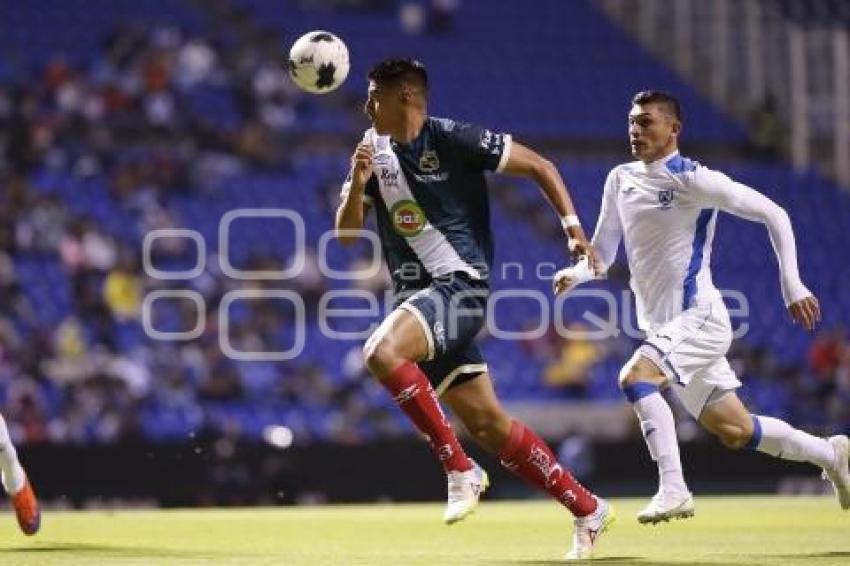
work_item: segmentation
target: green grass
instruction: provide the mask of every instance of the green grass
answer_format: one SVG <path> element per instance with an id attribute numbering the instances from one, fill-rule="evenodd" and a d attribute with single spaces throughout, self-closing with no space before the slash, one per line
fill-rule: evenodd
<path id="1" fill-rule="evenodd" d="M 42 533 L 32 539 L 21 536 L 11 518 L 0 523 L 0 565 L 194 565 L 198 564 L 255 565 L 451 565 L 555 564 L 560 561 L 570 542 L 571 522 L 565 510 L 550 502 L 510 503 L 485 502 L 471 519 L 451 527 L 440 524 L 441 505 L 384 505 L 218 510 L 49 512 L 44 516 Z M 748 497 L 716 498 L 700 497 L 695 518 L 654 527 L 640 526 L 633 517 L 644 500 L 614 500 L 619 519 L 600 540 L 596 561 L 602 564 L 663 565 L 703 564 L 740 565 L 850 564 L 850 512 L 842 513 L 831 498 Z"/>

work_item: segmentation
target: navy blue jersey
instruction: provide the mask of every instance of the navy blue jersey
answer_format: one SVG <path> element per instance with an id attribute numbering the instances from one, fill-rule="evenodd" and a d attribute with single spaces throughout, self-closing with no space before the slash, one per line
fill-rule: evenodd
<path id="1" fill-rule="evenodd" d="M 366 186 L 364 200 L 375 208 L 379 235 L 384 255 L 397 291 L 426 287 L 435 278 L 461 271 L 474 279 L 487 280 L 489 273 L 493 252 L 485 171 L 499 171 L 506 165 L 511 145 L 511 136 L 492 132 L 483 128 L 446 119 L 428 117 L 417 138 L 409 144 L 398 143 L 385 136 L 378 136 L 372 128 L 365 133 L 364 140 L 373 144 L 374 153 L 374 172 Z M 349 189 L 348 181 L 343 187 L 343 193 Z"/>

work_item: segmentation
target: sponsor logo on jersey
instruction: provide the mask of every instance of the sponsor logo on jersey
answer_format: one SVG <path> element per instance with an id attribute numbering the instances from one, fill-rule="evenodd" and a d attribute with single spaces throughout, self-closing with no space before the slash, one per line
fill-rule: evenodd
<path id="1" fill-rule="evenodd" d="M 492 155 L 498 155 L 502 152 L 502 147 L 504 143 L 502 135 L 494 134 L 490 131 L 485 129 L 482 134 L 479 144 L 482 149 L 487 151 Z"/>
<path id="2" fill-rule="evenodd" d="M 379 177 L 382 184 L 387 187 L 394 187 L 398 186 L 399 171 L 386 168 L 382 168 L 380 171 Z"/>
<path id="3" fill-rule="evenodd" d="M 390 216 L 393 227 L 398 234 L 406 238 L 418 235 L 424 228 L 427 221 L 424 213 L 422 209 L 415 201 L 409 200 L 403 200 L 395 204 L 390 211 Z"/>
<path id="4" fill-rule="evenodd" d="M 671 208 L 673 204 L 674 194 L 673 189 L 664 189 L 658 192 L 658 209 L 667 209 Z"/>
<path id="5" fill-rule="evenodd" d="M 419 166 L 422 171 L 428 173 L 432 173 L 438 170 L 440 166 L 438 155 L 435 150 L 425 150 L 419 160 Z"/>
<path id="6" fill-rule="evenodd" d="M 420 183 L 424 183 L 443 182 L 449 180 L 449 173 L 445 171 L 437 173 L 423 175 L 419 174 L 414 174 L 414 178 Z"/>

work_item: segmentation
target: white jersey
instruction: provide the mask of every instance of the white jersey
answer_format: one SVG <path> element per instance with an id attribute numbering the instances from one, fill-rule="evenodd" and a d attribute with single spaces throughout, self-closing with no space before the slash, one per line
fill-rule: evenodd
<path id="1" fill-rule="evenodd" d="M 721 296 L 713 283 L 710 269 L 711 253 L 718 210 L 766 224 L 780 264 L 782 294 L 787 306 L 811 294 L 799 278 L 793 233 L 788 216 L 783 209 L 756 191 L 675 152 L 662 159 L 648 164 L 639 161 L 618 165 L 607 176 L 599 219 L 592 241 L 606 270 L 614 260 L 619 242 L 623 237 L 631 276 L 630 285 L 636 298 L 639 327 L 644 330 L 656 329 L 689 308 L 714 302 Z"/>

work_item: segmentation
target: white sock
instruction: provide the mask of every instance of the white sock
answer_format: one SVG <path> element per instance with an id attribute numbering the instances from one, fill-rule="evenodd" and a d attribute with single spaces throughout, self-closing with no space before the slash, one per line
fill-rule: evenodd
<path id="1" fill-rule="evenodd" d="M 683 476 L 675 425 L 673 414 L 668 404 L 658 391 L 657 387 L 651 386 L 653 390 L 648 394 L 649 389 L 642 390 L 643 396 L 634 395 L 632 391 L 627 391 L 628 386 L 624 390 L 630 400 L 636 398 L 632 403 L 640 421 L 641 430 L 652 458 L 657 464 L 659 472 L 659 492 L 686 493 L 688 489 Z"/>
<path id="2" fill-rule="evenodd" d="M 823 468 L 832 468 L 835 463 L 835 452 L 831 444 L 822 438 L 816 437 L 793 427 L 781 420 L 776 418 L 754 415 L 753 419 L 755 430 L 751 442 L 751 446 L 760 451 L 779 458 L 792 461 L 808 462 Z"/>
<path id="3" fill-rule="evenodd" d="M 0 468 L 2 483 L 7 494 L 12 495 L 18 492 L 24 486 L 25 478 L 25 473 L 18 460 L 15 448 L 11 441 L 5 420 L 0 414 Z"/>

